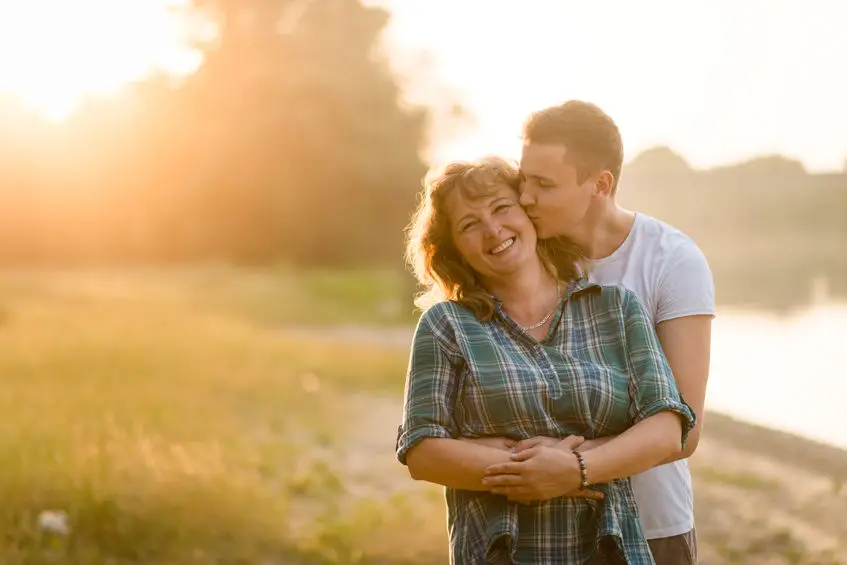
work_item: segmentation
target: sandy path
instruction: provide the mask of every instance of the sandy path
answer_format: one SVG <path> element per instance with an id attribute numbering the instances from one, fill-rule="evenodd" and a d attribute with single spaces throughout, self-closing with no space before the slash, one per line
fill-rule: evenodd
<path id="1" fill-rule="evenodd" d="M 690 463 L 695 482 L 698 528 L 701 546 L 701 565 L 718 565 L 738 563 L 847 565 L 847 489 L 836 492 L 837 483 L 825 474 L 797 468 L 788 457 L 778 454 L 765 455 L 731 447 L 720 435 L 709 435 L 708 430 Z M 412 481 L 393 455 L 394 440 L 402 408 L 400 399 L 359 393 L 351 400 L 359 414 L 357 426 L 362 432 L 347 446 L 343 459 L 349 481 L 348 491 L 363 497 L 388 497 L 398 493 L 431 494 L 433 487 Z"/>
<path id="2" fill-rule="evenodd" d="M 847 565 L 847 487 L 840 487 L 847 477 L 847 452 L 817 445 L 799 438 L 734 421 L 716 414 L 707 416 L 706 430 L 697 452 L 690 462 L 695 484 L 697 522 L 701 548 L 701 565 L 721 565 L 730 563 Z M 394 456 L 394 443 L 402 412 L 402 399 L 393 396 L 356 393 L 349 398 L 349 405 L 357 423 L 357 433 L 344 448 L 342 458 L 348 493 L 363 498 L 382 498 L 401 493 L 431 497 L 436 487 L 412 481 Z M 408 328 L 386 330 L 348 327 L 329 330 L 293 329 L 298 334 L 317 332 L 322 336 L 371 344 L 378 343 L 392 347 L 408 348 L 412 334 Z"/>

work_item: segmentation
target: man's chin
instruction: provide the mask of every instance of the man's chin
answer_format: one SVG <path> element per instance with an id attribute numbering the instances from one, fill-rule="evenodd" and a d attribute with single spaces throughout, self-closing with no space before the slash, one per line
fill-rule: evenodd
<path id="1" fill-rule="evenodd" d="M 546 239 L 554 236 L 555 234 L 551 233 L 546 229 L 542 226 L 536 224 L 535 227 L 538 240 L 539 239 Z"/>

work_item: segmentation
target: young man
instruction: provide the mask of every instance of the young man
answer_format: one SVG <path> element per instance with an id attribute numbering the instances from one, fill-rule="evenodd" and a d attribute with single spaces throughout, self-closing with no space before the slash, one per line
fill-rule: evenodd
<path id="1" fill-rule="evenodd" d="M 691 478 L 686 459 L 696 449 L 702 428 L 706 387 L 709 370 L 711 322 L 715 314 L 713 277 L 705 257 L 690 238 L 662 221 L 622 209 L 615 200 L 623 159 L 622 139 L 614 121 L 595 105 L 582 101 L 572 101 L 534 113 L 525 124 L 521 166 L 523 178 L 521 201 L 541 237 L 567 236 L 581 245 L 591 259 L 589 277 L 595 283 L 626 286 L 637 295 L 655 326 L 661 344 L 676 379 L 680 393 L 696 413 L 697 422 L 683 449 L 671 461 L 632 478 L 643 529 L 658 565 L 677 565 L 697 563 Z M 555 470 L 529 466 L 530 456 L 523 456 L 516 462 L 491 470 L 493 491 L 508 495 L 534 491 L 544 498 L 563 494 L 548 486 Z M 590 440 L 580 450 L 590 449 Z"/>

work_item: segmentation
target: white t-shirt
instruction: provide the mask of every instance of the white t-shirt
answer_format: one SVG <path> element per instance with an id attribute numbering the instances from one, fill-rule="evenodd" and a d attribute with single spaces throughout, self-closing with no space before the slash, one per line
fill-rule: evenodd
<path id="1" fill-rule="evenodd" d="M 714 284 L 712 274 L 705 256 L 691 239 L 678 230 L 654 218 L 641 214 L 636 214 L 633 228 L 623 244 L 608 257 L 590 262 L 589 280 L 600 284 L 622 286 L 634 292 L 644 307 L 654 326 L 664 321 L 692 315 L 715 315 Z M 631 479 L 644 532 L 648 540 L 684 534 L 694 528 L 693 496 L 690 473 L 687 460 L 679 460 L 649 470 Z"/>

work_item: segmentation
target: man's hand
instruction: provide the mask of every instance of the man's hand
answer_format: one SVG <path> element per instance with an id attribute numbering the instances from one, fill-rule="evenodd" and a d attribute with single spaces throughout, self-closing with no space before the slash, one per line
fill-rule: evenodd
<path id="1" fill-rule="evenodd" d="M 567 495 L 579 490 L 581 479 L 579 466 L 575 455 L 570 451 L 581 443 L 582 438 L 573 437 L 564 439 L 555 447 L 546 447 L 538 445 L 514 454 L 511 462 L 493 465 L 487 468 L 483 484 L 494 493 L 503 495 L 513 501 L 526 503 L 535 500 L 546 500 Z"/>
<path id="2" fill-rule="evenodd" d="M 501 450 L 510 451 L 514 448 L 517 442 L 514 440 L 504 437 L 495 437 L 469 438 L 462 437 L 458 438 L 461 441 L 471 443 Z"/>

